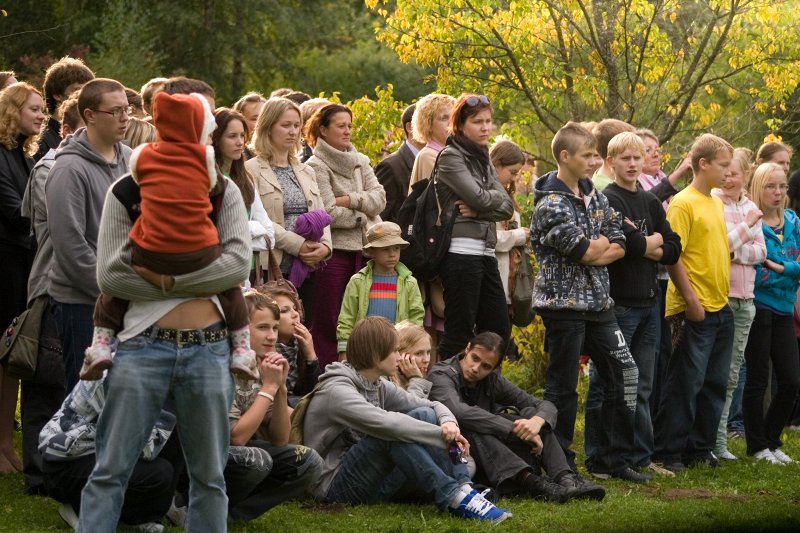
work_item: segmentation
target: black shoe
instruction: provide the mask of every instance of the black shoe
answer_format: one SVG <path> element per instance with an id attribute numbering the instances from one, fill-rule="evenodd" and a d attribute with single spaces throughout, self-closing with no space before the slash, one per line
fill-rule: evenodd
<path id="1" fill-rule="evenodd" d="M 498 503 L 500 499 L 500 494 L 494 489 L 490 487 L 481 484 L 473 483 L 473 488 L 487 500 L 494 504 Z"/>
<path id="2" fill-rule="evenodd" d="M 564 503 L 571 498 L 567 488 L 561 485 L 554 483 L 539 475 L 531 474 L 525 478 L 521 484 L 525 491 L 535 499 L 560 503 Z"/>
<path id="3" fill-rule="evenodd" d="M 680 461 L 676 461 L 669 463 L 664 463 L 662 467 L 675 473 L 685 471 L 686 469 L 686 465 Z"/>
<path id="4" fill-rule="evenodd" d="M 629 467 L 627 467 L 619 471 L 612 473 L 612 477 L 626 481 L 639 484 L 644 484 L 652 480 L 652 476 L 638 472 L 633 469 Z"/>
<path id="5" fill-rule="evenodd" d="M 710 453 L 708 455 L 702 456 L 694 457 L 686 461 L 686 466 L 691 468 L 704 466 L 712 468 L 716 468 L 720 466 L 720 463 L 716 456 Z"/>
<path id="6" fill-rule="evenodd" d="M 568 494 L 570 499 L 584 499 L 602 501 L 606 493 L 604 488 L 591 482 L 574 472 L 568 472 L 558 477 L 558 484 L 567 489 Z"/>

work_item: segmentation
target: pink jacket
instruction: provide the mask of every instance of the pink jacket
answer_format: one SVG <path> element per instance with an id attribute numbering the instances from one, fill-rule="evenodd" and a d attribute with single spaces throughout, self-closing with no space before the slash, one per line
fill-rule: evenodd
<path id="1" fill-rule="evenodd" d="M 734 201 L 729 198 L 719 189 L 713 189 L 711 193 L 721 199 L 724 205 L 724 210 L 729 248 L 732 253 L 729 297 L 744 299 L 754 299 L 755 270 L 752 265 L 764 262 L 766 258 L 766 246 L 759 222 L 750 228 L 745 221 L 746 213 L 758 207 L 743 193 L 738 201 Z"/>

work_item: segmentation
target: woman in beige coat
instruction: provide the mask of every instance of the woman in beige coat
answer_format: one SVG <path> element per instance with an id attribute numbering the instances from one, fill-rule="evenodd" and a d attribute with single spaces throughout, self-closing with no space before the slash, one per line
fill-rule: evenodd
<path id="1" fill-rule="evenodd" d="M 309 266 L 314 267 L 331 256 L 332 246 L 330 228 L 326 227 L 320 242 L 308 240 L 293 231 L 297 218 L 305 212 L 325 209 L 313 169 L 298 160 L 302 127 L 300 111 L 295 103 L 285 98 L 270 98 L 265 104 L 257 120 L 253 145 L 256 155 L 244 165 L 253 178 L 264 207 L 275 226 L 275 240 L 274 253 L 284 277 L 288 277 L 295 256 Z M 306 324 L 310 326 L 309 320 L 312 315 L 316 271 L 298 289 L 305 310 Z M 262 265 L 267 268 L 267 256 L 265 251 L 262 255 Z"/>
<path id="2" fill-rule="evenodd" d="M 350 277 L 361 269 L 365 263 L 361 255 L 363 234 L 366 229 L 381 220 L 379 216 L 386 204 L 385 191 L 373 172 L 369 158 L 356 150 L 351 143 L 352 113 L 348 107 L 340 104 L 328 104 L 319 109 L 310 119 L 305 130 L 306 140 L 314 149 L 314 154 L 307 162 L 314 169 L 325 208 L 332 218 L 331 229 L 334 252 L 324 271 L 318 272 L 312 331 L 316 353 L 322 367 L 338 359 L 336 328 L 345 289 Z"/>

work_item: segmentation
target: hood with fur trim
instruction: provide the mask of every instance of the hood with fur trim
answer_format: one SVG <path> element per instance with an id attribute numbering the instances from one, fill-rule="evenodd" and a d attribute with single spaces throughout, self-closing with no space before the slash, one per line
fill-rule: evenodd
<path id="1" fill-rule="evenodd" d="M 209 135 L 217 128 L 213 113 L 206 98 L 197 93 L 171 95 L 162 91 L 157 93 L 154 99 L 153 121 L 156 128 L 158 142 L 198 143 L 205 145 Z"/>

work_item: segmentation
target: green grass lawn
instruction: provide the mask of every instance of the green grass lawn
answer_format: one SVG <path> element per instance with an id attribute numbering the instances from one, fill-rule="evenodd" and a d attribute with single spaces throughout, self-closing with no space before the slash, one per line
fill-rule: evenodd
<path id="1" fill-rule="evenodd" d="M 800 531 L 800 464 L 781 466 L 765 465 L 746 458 L 715 469 L 705 467 L 690 470 L 673 478 L 658 478 L 645 487 L 614 481 L 602 482 L 609 492 L 604 502 L 574 502 L 563 505 L 533 502 L 522 498 L 503 499 L 500 504 L 514 512 L 514 518 L 496 526 L 461 520 L 436 511 L 435 506 L 400 505 L 324 508 L 307 502 L 280 505 L 252 523 L 231 525 L 230 531 L 238 532 L 275 531 L 282 532 L 369 532 L 376 531 L 399 532 L 411 531 L 458 532 L 491 530 L 512 532 L 531 531 L 585 532 L 670 531 Z M 68 530 L 56 513 L 57 503 L 47 498 L 24 496 L 22 492 L 22 474 L 0 476 L 0 531 L 30 532 Z M 785 452 L 800 459 L 800 433 L 787 433 Z M 731 452 L 744 456 L 744 442 L 737 440 L 731 442 Z M 172 532 L 181 531 L 177 528 L 167 529 Z"/>

